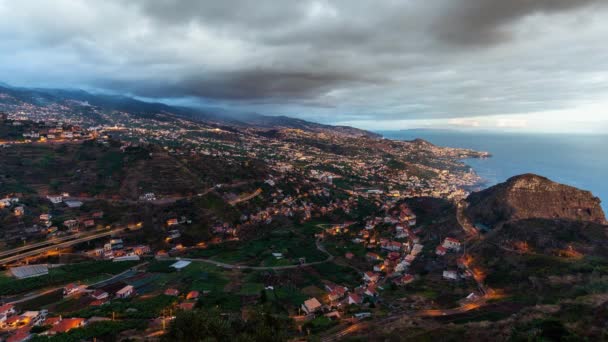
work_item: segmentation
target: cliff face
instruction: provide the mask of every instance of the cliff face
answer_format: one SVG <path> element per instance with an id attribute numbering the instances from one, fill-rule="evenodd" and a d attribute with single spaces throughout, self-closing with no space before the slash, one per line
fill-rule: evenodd
<path id="1" fill-rule="evenodd" d="M 505 182 L 482 191 L 471 194 L 467 199 L 469 206 L 465 212 L 475 223 L 482 223 L 491 226 L 502 221 L 512 221 L 526 219 L 552 219 L 573 220 L 600 223 L 606 223 L 605 215 L 600 205 L 600 200 L 590 192 L 554 182 L 544 177 L 532 174 L 526 174 L 510 178 Z"/>

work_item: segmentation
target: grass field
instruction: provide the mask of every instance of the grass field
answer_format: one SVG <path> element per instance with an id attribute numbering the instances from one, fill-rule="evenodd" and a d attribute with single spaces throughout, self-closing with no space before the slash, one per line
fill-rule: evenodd
<path id="1" fill-rule="evenodd" d="M 327 256 L 316 248 L 314 233 L 314 227 L 306 226 L 298 226 L 275 230 L 257 239 L 245 242 L 237 241 L 232 241 L 210 246 L 206 249 L 198 250 L 190 253 L 189 257 L 197 257 L 208 258 L 226 263 L 247 265 L 254 266 L 273 266 L 295 264 L 299 263 L 299 258 L 303 258 L 308 262 L 313 262 L 325 260 Z M 271 253 L 283 253 L 283 259 L 275 258 Z"/>

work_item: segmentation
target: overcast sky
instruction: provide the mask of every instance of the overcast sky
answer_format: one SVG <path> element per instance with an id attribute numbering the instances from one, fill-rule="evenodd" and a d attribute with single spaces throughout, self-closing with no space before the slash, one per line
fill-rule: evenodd
<path id="1" fill-rule="evenodd" d="M 608 131 L 608 0 L 346 0 L 342 1 L 160 0 L 48 1 L 0 0 L 0 81 L 19 86 L 66 87 L 115 92 L 174 103 L 216 106 L 265 114 L 282 114 L 327 123 L 349 124 L 368 129 L 390 129 L 424 127 L 582 132 Z"/>

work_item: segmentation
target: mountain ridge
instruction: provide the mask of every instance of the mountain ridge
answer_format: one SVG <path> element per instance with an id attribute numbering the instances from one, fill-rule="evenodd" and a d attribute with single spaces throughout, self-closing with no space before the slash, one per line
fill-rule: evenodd
<path id="1" fill-rule="evenodd" d="M 109 110 L 124 111 L 134 115 L 145 117 L 164 115 L 174 115 L 178 117 L 218 124 L 226 124 L 244 127 L 251 127 L 261 129 L 274 129 L 278 128 L 299 129 L 317 132 L 334 133 L 375 138 L 379 138 L 380 134 L 348 126 L 331 125 L 318 123 L 283 115 L 273 116 L 254 113 L 236 112 L 215 108 L 175 106 L 159 102 L 149 102 L 122 95 L 117 95 L 93 93 L 80 89 L 64 89 L 16 87 L 0 82 L 0 93 L 9 94 L 13 98 L 0 98 L 0 110 L 3 104 L 9 104 L 13 101 L 17 100 L 37 106 L 42 106 L 54 103 L 63 104 L 67 101 L 78 101 L 88 105 L 99 107 Z"/>

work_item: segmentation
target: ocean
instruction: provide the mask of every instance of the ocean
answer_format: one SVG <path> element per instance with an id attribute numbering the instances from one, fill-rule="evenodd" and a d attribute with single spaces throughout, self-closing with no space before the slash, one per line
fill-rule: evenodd
<path id="1" fill-rule="evenodd" d="M 484 187 L 490 186 L 503 181 L 513 176 L 525 173 L 535 173 L 549 178 L 554 181 L 590 191 L 602 200 L 602 208 L 608 213 L 608 135 L 581 135 L 545 134 L 477 132 L 473 133 L 453 130 L 405 130 L 401 131 L 385 131 L 377 132 L 386 138 L 398 140 L 409 140 L 420 138 L 440 146 L 468 148 L 480 151 L 486 151 L 492 154 L 492 158 L 482 159 L 467 159 L 463 161 L 472 167 L 484 180 Z"/>

